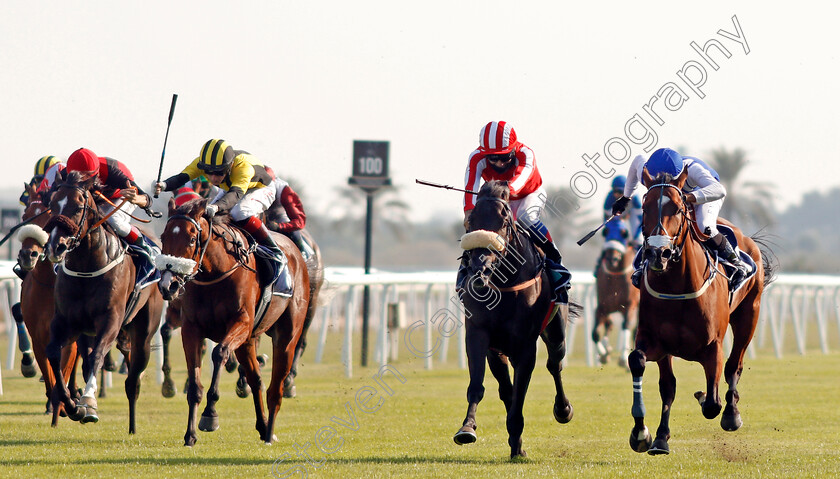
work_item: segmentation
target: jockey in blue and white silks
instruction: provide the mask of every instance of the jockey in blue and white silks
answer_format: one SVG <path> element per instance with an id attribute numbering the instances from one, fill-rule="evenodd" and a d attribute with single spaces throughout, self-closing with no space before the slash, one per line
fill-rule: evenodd
<path id="1" fill-rule="evenodd" d="M 711 238 L 704 243 L 712 250 L 716 250 L 721 257 L 733 264 L 736 268 L 732 280 L 732 284 L 738 284 L 747 274 L 747 267 L 742 262 L 724 235 L 719 232 L 717 226 L 717 219 L 727 192 L 717 172 L 703 161 L 695 157 L 683 156 L 674 150 L 667 148 L 662 148 L 653 152 L 647 162 L 642 155 L 636 156 L 630 166 L 623 194 L 613 205 L 613 212 L 623 212 L 629 203 L 632 195 L 641 180 L 643 170 L 646 169 L 651 177 L 664 176 L 662 181 L 668 182 L 677 177 L 687 169 L 687 178 L 682 189 L 685 194 L 685 202 L 693 205 L 695 219 L 700 230 Z M 642 263 L 633 276 L 633 282 L 637 287 L 643 270 Z"/>
<path id="2" fill-rule="evenodd" d="M 629 210 L 623 213 L 608 224 L 622 220 L 626 220 L 626 222 L 629 226 L 625 240 L 625 244 L 630 243 L 637 251 L 643 241 L 641 230 L 642 213 L 641 200 L 638 194 L 631 196 L 631 200 L 628 204 Z M 604 204 L 604 220 L 609 219 L 612 215 L 612 208 L 616 201 L 623 196 L 626 179 L 625 175 L 618 175 L 613 180 L 611 186 L 611 191 L 607 194 Z M 604 255 L 606 248 L 606 244 L 597 260 L 593 276 L 597 277 L 597 272 Z M 606 227 L 602 232 L 606 242 L 608 233 Z"/>

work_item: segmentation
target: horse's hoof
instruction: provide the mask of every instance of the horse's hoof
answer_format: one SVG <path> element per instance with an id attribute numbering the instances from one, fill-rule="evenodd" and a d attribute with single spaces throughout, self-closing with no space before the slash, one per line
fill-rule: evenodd
<path id="1" fill-rule="evenodd" d="M 91 407 L 85 407 L 85 413 L 84 417 L 79 421 L 83 424 L 92 423 L 97 423 L 99 420 L 96 409 Z"/>
<path id="2" fill-rule="evenodd" d="M 236 395 L 240 398 L 248 398 L 250 391 L 250 386 L 244 381 L 240 379 L 236 384 Z"/>
<path id="3" fill-rule="evenodd" d="M 237 369 L 238 365 L 238 364 L 234 358 L 229 358 L 227 362 L 225 364 L 225 369 L 228 373 L 232 373 Z"/>
<path id="4" fill-rule="evenodd" d="M 257 356 L 257 361 L 260 367 L 261 368 L 265 366 L 268 360 L 268 356 L 265 354 L 261 354 Z"/>
<path id="5" fill-rule="evenodd" d="M 166 398 L 171 398 L 175 396 L 176 390 L 175 392 L 174 381 L 170 378 L 166 378 L 163 382 L 161 390 L 162 396 Z"/>
<path id="6" fill-rule="evenodd" d="M 264 444 L 269 446 L 273 444 L 274 442 L 278 441 L 278 439 L 276 435 L 272 435 L 272 437 L 270 441 L 265 441 Z"/>
<path id="7" fill-rule="evenodd" d="M 599 361 L 601 365 L 605 365 L 609 363 L 610 359 L 610 357 L 607 353 L 607 355 L 603 355 L 599 356 Z"/>
<path id="8" fill-rule="evenodd" d="M 284 389 L 283 396 L 285 398 L 295 398 L 296 396 L 296 386 L 292 385 L 291 387 L 287 388 Z"/>
<path id="9" fill-rule="evenodd" d="M 694 394 L 695 399 L 696 399 L 701 407 L 702 407 L 704 403 L 706 398 L 706 394 L 704 392 L 700 391 L 696 391 Z"/>
<path id="10" fill-rule="evenodd" d="M 624 368 L 628 369 L 627 354 L 624 354 L 619 357 L 618 361 L 618 365 L 620 368 Z"/>
<path id="11" fill-rule="evenodd" d="M 37 373 L 37 369 L 35 365 L 34 359 L 31 354 L 24 354 L 21 360 L 21 374 L 26 378 L 30 378 L 34 377 Z"/>
<path id="12" fill-rule="evenodd" d="M 669 447 L 667 441 L 663 439 L 657 438 L 646 452 L 650 455 L 666 455 L 670 453 Z"/>
<path id="13" fill-rule="evenodd" d="M 77 422 L 81 421 L 86 415 L 86 407 L 77 405 L 75 410 L 72 412 L 67 412 L 66 409 L 61 412 L 65 415 L 71 420 Z"/>
<path id="14" fill-rule="evenodd" d="M 736 431 L 741 427 L 743 423 L 740 415 L 732 406 L 727 406 L 725 409 L 720 422 L 722 429 L 726 431 Z"/>
<path id="15" fill-rule="evenodd" d="M 185 441 L 184 446 L 187 447 L 193 447 L 197 441 L 197 437 L 195 436 L 191 436 L 189 434 L 185 435 Z"/>
<path id="16" fill-rule="evenodd" d="M 116 370 L 116 366 L 110 353 L 105 355 L 105 359 L 104 357 L 102 369 L 106 371 L 112 372 Z"/>
<path id="17" fill-rule="evenodd" d="M 520 449 L 520 450 L 516 452 L 512 452 L 510 457 L 511 461 L 517 461 L 527 459 L 527 454 L 524 450 Z"/>
<path id="18" fill-rule="evenodd" d="M 198 426 L 199 430 L 206 432 L 213 432 L 219 429 L 219 420 L 218 416 L 206 416 L 202 415 L 199 421 Z"/>
<path id="19" fill-rule="evenodd" d="M 641 431 L 636 432 L 635 428 L 631 433 L 629 441 L 631 449 L 639 453 L 647 452 L 650 448 L 653 441 L 651 436 L 647 427 L 645 426 Z"/>
<path id="20" fill-rule="evenodd" d="M 456 444 L 461 445 L 470 444 L 476 442 L 477 438 L 475 431 L 475 429 L 469 426 L 463 426 L 455 435 L 453 439 Z"/>
<path id="21" fill-rule="evenodd" d="M 554 418 L 558 423 L 565 424 L 571 421 L 573 417 L 574 411 L 572 405 L 568 404 L 562 408 L 558 408 L 558 403 L 555 402 L 553 410 Z"/>

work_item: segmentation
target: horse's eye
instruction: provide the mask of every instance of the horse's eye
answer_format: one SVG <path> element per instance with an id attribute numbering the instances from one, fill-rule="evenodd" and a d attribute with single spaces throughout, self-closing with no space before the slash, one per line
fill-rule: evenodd
<path id="1" fill-rule="evenodd" d="M 190 237 L 190 242 L 188 243 L 192 246 L 196 244 L 197 240 L 197 238 L 195 237 Z"/>

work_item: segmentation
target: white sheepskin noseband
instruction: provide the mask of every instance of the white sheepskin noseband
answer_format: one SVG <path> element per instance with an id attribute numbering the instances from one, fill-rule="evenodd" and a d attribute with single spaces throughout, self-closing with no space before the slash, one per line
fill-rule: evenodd
<path id="1" fill-rule="evenodd" d="M 603 249 L 605 250 L 612 249 L 617 251 L 622 254 L 626 252 L 626 246 L 620 242 L 616 240 L 610 240 L 605 243 Z"/>
<path id="2" fill-rule="evenodd" d="M 462 249 L 466 250 L 470 250 L 478 248 L 485 248 L 500 252 L 504 250 L 506 245 L 504 240 L 498 233 L 485 230 L 477 230 L 463 235 L 460 242 Z"/>
<path id="3" fill-rule="evenodd" d="M 17 233 L 17 240 L 22 243 L 25 239 L 31 238 L 35 240 L 39 245 L 43 247 L 49 239 L 49 234 L 39 226 L 32 224 L 27 224 L 20 228 Z"/>
<path id="4" fill-rule="evenodd" d="M 158 270 L 163 271 L 169 270 L 176 274 L 185 276 L 192 273 L 196 265 L 196 261 L 186 258 L 179 257 L 163 254 L 155 256 L 155 265 Z"/>

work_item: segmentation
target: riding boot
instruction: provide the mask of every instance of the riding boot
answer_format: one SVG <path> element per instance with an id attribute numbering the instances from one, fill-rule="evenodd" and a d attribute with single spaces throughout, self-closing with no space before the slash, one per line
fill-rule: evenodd
<path id="1" fill-rule="evenodd" d="M 299 248 L 305 261 L 307 261 L 314 256 L 315 252 L 309 245 L 304 238 L 300 231 L 300 230 L 289 232 L 289 236 Z"/>
<path id="2" fill-rule="evenodd" d="M 635 269 L 631 277 L 631 282 L 636 288 L 640 288 L 641 279 L 644 273 L 645 269 L 645 264 L 643 261 L 639 268 Z"/>
<path id="3" fill-rule="evenodd" d="M 28 273 L 28 271 L 23 269 L 18 262 L 13 267 L 13 272 L 22 280 L 24 280 Z"/>
<path id="4" fill-rule="evenodd" d="M 149 260 L 153 262 L 157 254 L 149 245 L 145 240 L 143 235 L 137 227 L 132 225 L 130 232 L 124 238 L 126 242 L 141 249 L 144 254 L 148 256 Z"/>
<path id="5" fill-rule="evenodd" d="M 544 224 L 540 220 L 529 226 L 528 231 L 531 238 L 540 248 L 544 252 L 546 260 L 546 270 L 548 274 L 553 292 L 551 300 L 557 303 L 568 303 L 568 290 L 570 287 L 571 274 L 567 268 L 562 265 L 562 257 Z"/>
<path id="6" fill-rule="evenodd" d="M 722 233 L 718 233 L 715 237 L 707 240 L 707 244 L 711 243 L 710 246 L 716 246 L 716 250 L 719 256 L 733 265 L 735 269 L 730 280 L 730 288 L 737 287 L 745 279 L 749 272 L 747 267 L 741 259 L 727 239 Z"/>
<path id="7" fill-rule="evenodd" d="M 25 325 L 23 322 L 23 318 L 20 303 L 18 302 L 13 305 L 10 309 L 16 323 L 18 338 L 18 347 L 22 354 L 21 363 L 21 370 L 24 377 L 34 377 L 35 373 L 34 359 L 31 342 L 30 338 Z"/>
<path id="8" fill-rule="evenodd" d="M 272 237 L 270 231 L 260 219 L 255 216 L 253 216 L 245 220 L 236 223 L 255 238 L 255 240 L 273 255 L 272 259 L 280 263 L 285 262 L 285 256 L 283 252 Z"/>

